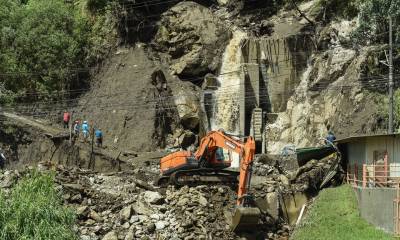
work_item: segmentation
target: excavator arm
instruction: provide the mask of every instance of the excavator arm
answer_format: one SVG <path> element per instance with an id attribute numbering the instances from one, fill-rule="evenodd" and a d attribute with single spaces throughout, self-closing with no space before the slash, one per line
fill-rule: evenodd
<path id="1" fill-rule="evenodd" d="M 251 178 L 251 168 L 255 153 L 255 142 L 252 137 L 248 137 L 245 143 L 234 139 L 224 133 L 220 131 L 212 131 L 203 138 L 199 147 L 195 154 L 196 159 L 200 159 L 208 152 L 215 152 L 216 148 L 221 148 L 230 150 L 239 154 L 240 158 L 240 172 L 238 190 L 238 198 L 237 205 L 242 205 L 245 203 L 245 199 L 250 184 Z M 215 160 L 212 159 L 209 161 L 213 162 Z"/>
<path id="2" fill-rule="evenodd" d="M 244 144 L 239 141 L 234 139 L 225 133 L 221 131 L 211 131 L 204 137 L 203 137 L 197 150 L 194 155 L 199 160 L 205 157 L 211 157 L 211 159 L 206 159 L 211 163 L 216 163 L 217 159 L 215 159 L 215 153 L 218 148 L 226 149 L 235 152 L 241 156 L 244 148 Z"/>
<path id="3" fill-rule="evenodd" d="M 245 143 L 234 139 L 219 130 L 214 132 L 210 132 L 207 136 L 202 139 L 199 149 L 195 153 L 196 158 L 201 159 L 208 153 L 216 151 L 216 148 L 222 148 L 230 150 L 239 154 L 240 158 L 240 171 L 237 198 L 237 206 L 232 218 L 231 229 L 234 231 L 239 231 L 248 230 L 258 225 L 261 213 L 259 209 L 255 207 L 251 207 L 252 200 L 248 193 L 250 187 L 252 171 L 252 165 L 255 153 L 255 142 L 252 136 L 248 137 Z M 208 161 L 214 162 L 213 158 Z"/>
<path id="4" fill-rule="evenodd" d="M 246 141 L 237 140 L 222 131 L 210 131 L 201 141 L 199 147 L 195 153 L 187 151 L 182 151 L 173 153 L 162 158 L 160 162 L 160 169 L 163 176 L 161 180 L 167 180 L 174 183 L 180 183 L 180 178 L 189 184 L 188 179 L 194 181 L 200 181 L 201 177 L 207 177 L 205 178 L 216 177 L 219 181 L 221 178 L 231 180 L 232 178 L 236 181 L 237 173 L 233 176 L 231 171 L 228 172 L 223 170 L 231 165 L 232 158 L 227 161 L 222 161 L 217 154 L 217 150 L 221 148 L 238 154 L 240 158 L 240 169 L 237 197 L 236 210 L 233 216 L 231 227 L 233 231 L 242 231 L 253 227 L 258 224 L 261 213 L 258 208 L 250 207 L 251 202 L 251 198 L 248 194 L 251 180 L 251 170 L 255 152 L 255 142 L 253 137 L 247 137 Z"/>

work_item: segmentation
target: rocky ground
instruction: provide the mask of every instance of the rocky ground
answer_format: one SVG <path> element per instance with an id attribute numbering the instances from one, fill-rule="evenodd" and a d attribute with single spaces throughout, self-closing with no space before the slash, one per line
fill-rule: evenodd
<path id="1" fill-rule="evenodd" d="M 319 191 L 319 186 L 335 159 L 329 157 L 318 162 L 314 160 L 295 171 L 287 171 L 276 165 L 267 165 L 261 157 L 255 164 L 252 191 L 263 212 L 262 222 L 257 231 L 252 230 L 251 234 L 236 235 L 229 230 L 230 218 L 235 206 L 235 187 L 219 185 L 215 186 L 202 186 L 176 188 L 171 186 L 166 189 L 160 189 L 152 184 L 158 174 L 157 161 L 150 161 L 148 165 L 141 166 L 132 171 L 103 173 L 95 172 L 74 167 L 66 167 L 45 162 L 40 163 L 38 167 L 42 171 L 54 170 L 56 174 L 56 182 L 65 204 L 75 209 L 77 216 L 77 231 L 82 239 L 102 239 L 107 240 L 122 239 L 126 240 L 133 239 L 237 239 L 241 237 L 245 238 L 258 236 L 262 239 L 288 239 L 292 229 L 284 212 L 288 211 L 283 206 L 286 194 L 307 193 L 312 198 L 311 192 Z M 0 173 L 0 187 L 7 192 L 19 178 L 26 173 L 26 170 L 14 171 L 9 170 Z"/>

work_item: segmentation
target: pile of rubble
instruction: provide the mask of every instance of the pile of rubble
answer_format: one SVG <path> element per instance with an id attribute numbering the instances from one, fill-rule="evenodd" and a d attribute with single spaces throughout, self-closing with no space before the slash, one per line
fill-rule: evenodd
<path id="1" fill-rule="evenodd" d="M 171 186 L 166 189 L 161 189 L 152 185 L 153 181 L 157 174 L 155 170 L 157 164 L 153 163 L 130 172 L 98 173 L 77 168 L 66 168 L 62 166 L 52 167 L 56 172 L 56 182 L 65 204 L 76 210 L 77 218 L 77 232 L 82 240 L 119 240 L 142 239 L 235 239 L 239 237 L 229 230 L 230 220 L 235 207 L 236 199 L 236 188 L 222 185 L 190 187 L 186 186 L 178 188 Z M 263 224 L 258 231 L 264 238 L 275 239 L 287 239 L 291 231 L 289 214 L 282 214 L 289 203 L 285 198 L 286 195 L 308 192 L 312 189 L 317 189 L 333 162 L 333 158 L 326 158 L 320 161 L 312 161 L 294 171 L 288 171 L 279 166 L 277 162 L 268 164 L 261 160 L 254 162 L 253 181 L 251 189 L 257 204 L 263 212 Z M 9 190 L 24 172 L 12 171 L 6 171 L 0 175 L 0 187 Z"/>

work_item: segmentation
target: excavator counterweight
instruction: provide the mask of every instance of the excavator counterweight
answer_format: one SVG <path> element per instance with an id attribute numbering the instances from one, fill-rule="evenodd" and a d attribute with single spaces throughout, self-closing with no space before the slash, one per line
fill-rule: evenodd
<path id="1" fill-rule="evenodd" d="M 201 141 L 199 147 L 196 152 L 182 151 L 172 153 L 162 158 L 160 162 L 160 166 L 161 176 L 158 181 L 159 185 L 171 184 L 176 185 L 192 185 L 221 183 L 226 184 L 238 184 L 238 197 L 236 209 L 232 219 L 231 228 L 234 231 L 242 231 L 251 230 L 254 226 L 258 225 L 261 213 L 259 209 L 250 207 L 249 201 L 250 197 L 247 192 L 250 186 L 252 166 L 255 152 L 255 140 L 251 137 L 247 137 L 246 141 L 242 141 L 221 131 L 210 131 Z M 239 171 L 241 172 L 226 170 L 231 166 L 233 153 L 239 155 L 240 162 Z"/>

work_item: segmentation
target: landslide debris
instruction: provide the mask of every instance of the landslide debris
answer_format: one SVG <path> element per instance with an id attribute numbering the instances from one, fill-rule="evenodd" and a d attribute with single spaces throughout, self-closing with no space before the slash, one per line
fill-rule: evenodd
<path id="1" fill-rule="evenodd" d="M 261 226 L 251 233 L 236 235 L 229 230 L 230 219 L 235 207 L 236 199 L 236 188 L 222 185 L 207 186 L 203 185 L 192 187 L 185 186 L 180 188 L 170 186 L 166 189 L 159 189 L 153 185 L 153 180 L 157 177 L 158 161 L 152 161 L 141 165 L 133 171 L 100 173 L 73 167 L 67 167 L 41 163 L 39 168 L 45 172 L 52 168 L 56 173 L 57 188 L 62 195 L 65 205 L 72 207 L 75 211 L 77 216 L 77 230 L 81 238 L 86 240 L 109 239 L 235 239 L 242 237 L 253 237 L 258 236 L 264 239 L 287 239 L 292 229 L 287 208 L 288 196 L 319 191 L 319 185 L 335 161 L 329 157 L 319 161 L 311 161 L 296 171 L 288 172 L 278 165 L 268 165 L 259 160 L 255 161 L 253 181 L 251 191 L 254 195 L 257 203 L 264 213 Z M 7 191 L 29 170 L 7 171 L 0 173 L 0 188 Z"/>

